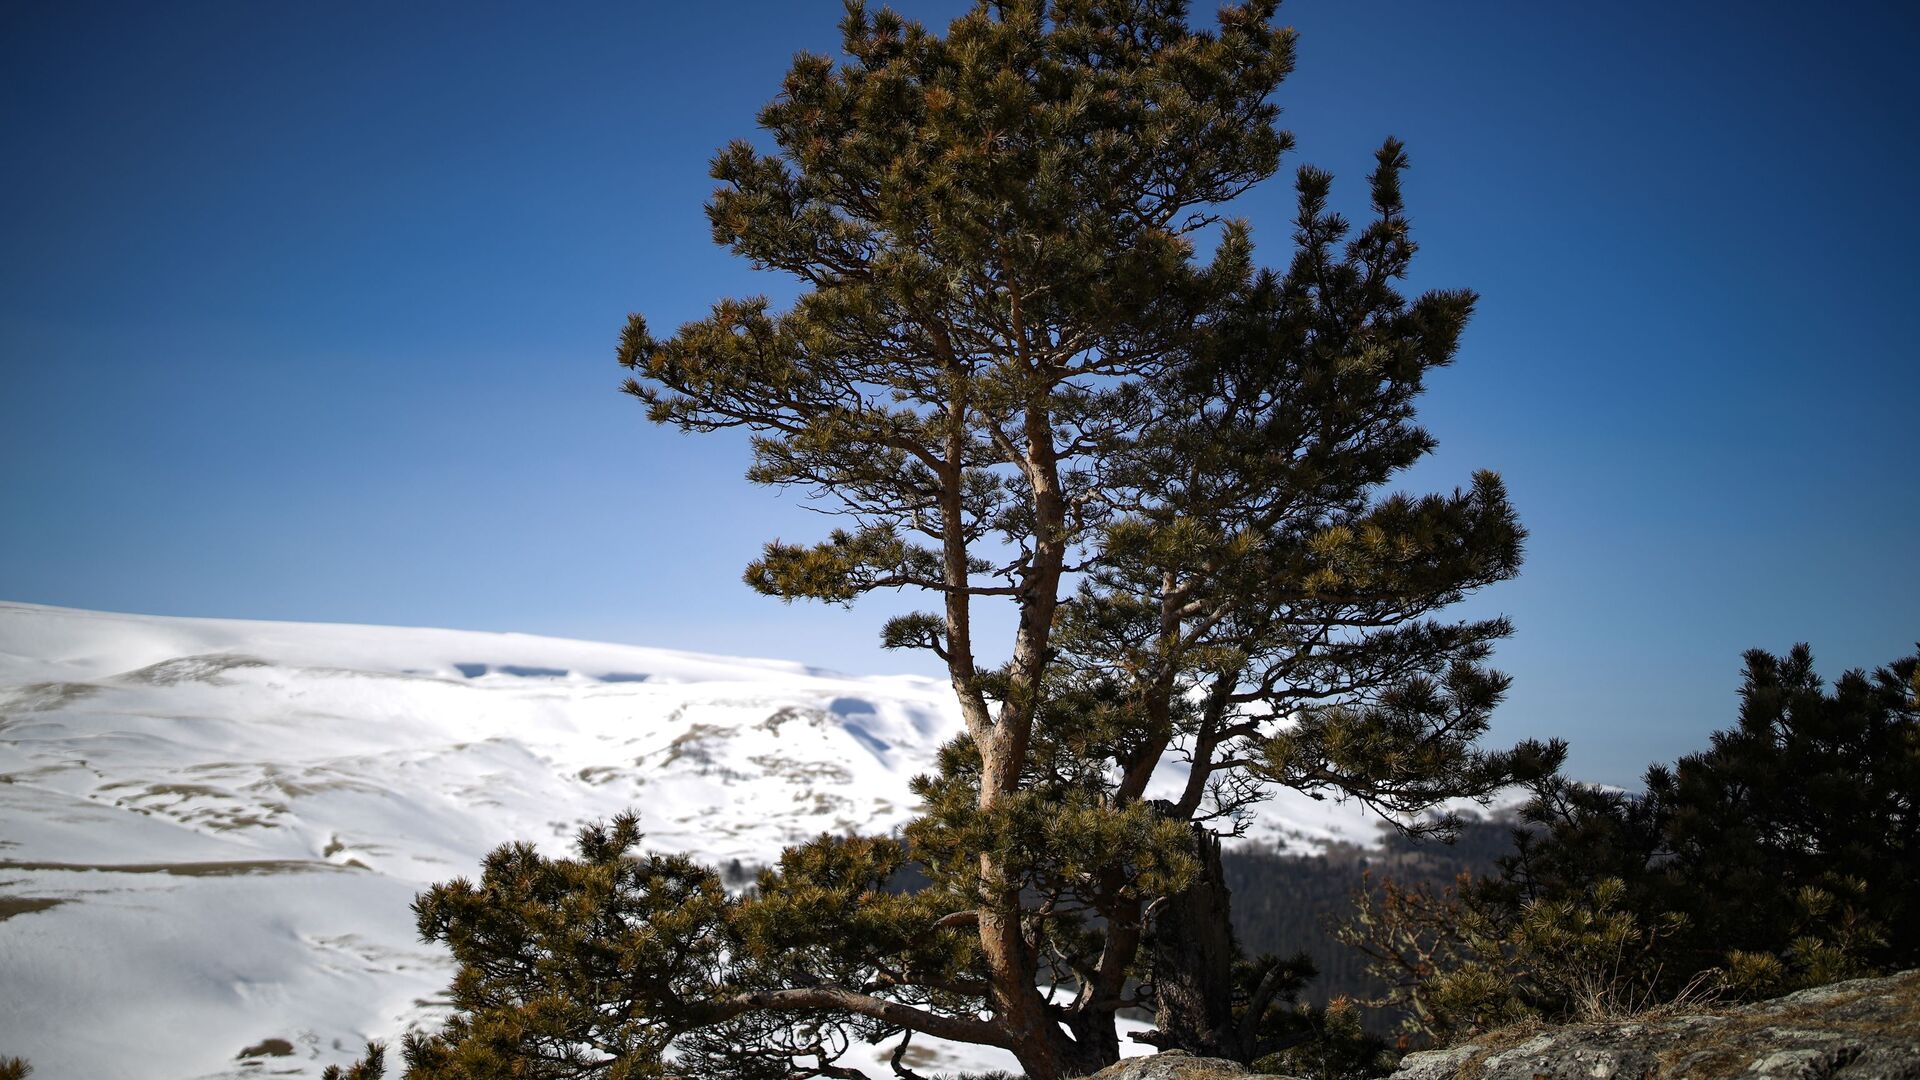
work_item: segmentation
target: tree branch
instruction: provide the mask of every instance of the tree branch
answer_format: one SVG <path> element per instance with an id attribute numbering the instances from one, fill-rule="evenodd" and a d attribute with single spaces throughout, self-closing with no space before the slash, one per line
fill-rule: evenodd
<path id="1" fill-rule="evenodd" d="M 978 1020 L 940 1015 L 838 986 L 823 986 L 757 991 L 735 995 L 717 1002 L 710 1023 L 719 1023 L 752 1011 L 842 1010 L 940 1038 L 1006 1048 L 1012 1042 L 999 1026 Z"/>

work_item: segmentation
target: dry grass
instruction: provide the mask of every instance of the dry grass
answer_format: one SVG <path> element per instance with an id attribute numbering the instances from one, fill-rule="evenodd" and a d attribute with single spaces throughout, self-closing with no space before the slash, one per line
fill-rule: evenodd
<path id="1" fill-rule="evenodd" d="M 1648 1020 L 1699 1012 L 1723 1004 L 1725 1000 L 1725 981 L 1723 973 L 1717 969 L 1708 969 L 1697 974 L 1670 997 L 1662 997 L 1652 988 L 1658 977 L 1657 970 L 1650 980 L 1632 980 L 1622 977 L 1587 988 L 1576 998 L 1577 1022 L 1607 1024 Z"/>

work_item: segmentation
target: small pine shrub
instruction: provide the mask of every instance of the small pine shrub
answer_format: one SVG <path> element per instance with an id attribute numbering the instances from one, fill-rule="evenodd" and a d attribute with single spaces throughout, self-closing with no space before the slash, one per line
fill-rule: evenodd
<path id="1" fill-rule="evenodd" d="M 384 1046 L 376 1042 L 371 1042 L 366 1045 L 365 1057 L 345 1069 L 337 1065 L 329 1065 L 322 1075 L 322 1080 L 384 1080 L 386 1074 L 384 1058 L 385 1054 Z"/>

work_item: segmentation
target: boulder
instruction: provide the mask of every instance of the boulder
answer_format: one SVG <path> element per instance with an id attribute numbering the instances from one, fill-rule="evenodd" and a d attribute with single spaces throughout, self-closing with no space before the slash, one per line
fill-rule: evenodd
<path id="1" fill-rule="evenodd" d="M 1849 1080 L 1920 1080 L 1920 969 L 1887 978 L 1844 981 L 1752 1005 L 1618 1020 L 1496 1032 L 1448 1049 L 1407 1055 L 1391 1080 L 1649 1080 L 1653 1078 L 1845 1078 Z"/>
<path id="2" fill-rule="evenodd" d="M 1096 1073 L 1090 1080 L 1234 1080 L 1256 1076 L 1247 1066 L 1229 1060 L 1197 1057 L 1180 1050 L 1170 1050 L 1150 1056 L 1123 1060 Z"/>

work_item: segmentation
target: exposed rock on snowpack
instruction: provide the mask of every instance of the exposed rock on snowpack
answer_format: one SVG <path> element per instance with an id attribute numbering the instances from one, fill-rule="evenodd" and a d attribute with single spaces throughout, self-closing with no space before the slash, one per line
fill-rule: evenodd
<path id="1" fill-rule="evenodd" d="M 1391 1080 L 1651 1080 L 1655 1078 L 1846 1078 L 1850 1080 L 1920 1080 L 1920 970 L 1885 978 L 1847 981 L 1748 1006 L 1645 1019 L 1497 1033 L 1449 1049 L 1409 1055 Z"/>

